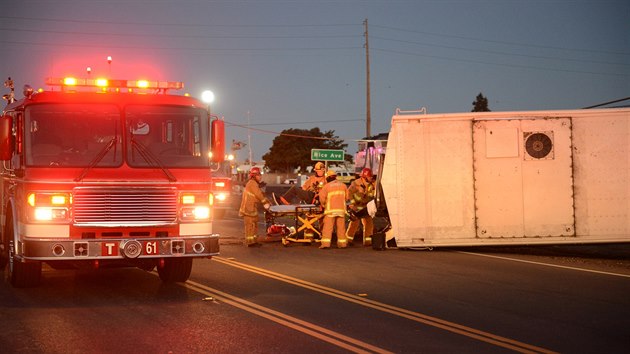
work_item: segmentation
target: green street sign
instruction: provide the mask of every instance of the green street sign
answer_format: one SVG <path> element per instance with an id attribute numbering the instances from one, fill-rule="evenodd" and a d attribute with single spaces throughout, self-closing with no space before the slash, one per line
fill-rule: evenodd
<path id="1" fill-rule="evenodd" d="M 344 161 L 345 154 L 343 150 L 318 149 L 311 149 L 311 161 Z"/>

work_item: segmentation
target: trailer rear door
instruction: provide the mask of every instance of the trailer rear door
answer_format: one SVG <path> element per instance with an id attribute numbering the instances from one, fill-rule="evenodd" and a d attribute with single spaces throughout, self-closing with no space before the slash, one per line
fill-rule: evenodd
<path id="1" fill-rule="evenodd" d="M 571 118 L 521 119 L 510 120 L 507 116 L 506 119 L 476 121 L 473 128 L 476 225 L 477 238 L 521 237 L 575 236 L 574 217 L 571 127 Z"/>

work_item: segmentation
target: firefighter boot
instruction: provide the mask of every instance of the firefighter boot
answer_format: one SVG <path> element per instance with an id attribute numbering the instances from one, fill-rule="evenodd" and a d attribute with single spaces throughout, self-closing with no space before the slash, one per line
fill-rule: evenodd
<path id="1" fill-rule="evenodd" d="M 370 236 L 365 236 L 363 241 L 363 245 L 366 246 L 371 246 L 372 244 L 372 237 Z"/>
<path id="2" fill-rule="evenodd" d="M 255 234 L 254 236 L 250 236 L 246 237 L 246 239 L 245 244 L 249 247 L 260 247 L 262 244 L 257 241 L 257 237 Z"/>

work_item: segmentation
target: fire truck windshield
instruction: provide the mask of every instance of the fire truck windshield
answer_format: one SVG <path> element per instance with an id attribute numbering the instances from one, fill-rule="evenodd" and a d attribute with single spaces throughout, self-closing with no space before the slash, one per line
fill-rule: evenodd
<path id="1" fill-rule="evenodd" d="M 61 104 L 57 103 L 28 106 L 25 112 L 25 128 L 24 151 L 26 164 L 32 166 L 49 166 L 97 168 L 121 166 L 124 157 L 130 167 L 166 168 L 209 167 L 210 163 L 208 156 L 209 120 L 207 112 L 200 108 L 150 105 L 128 105 L 123 111 L 121 120 L 121 110 L 116 105 L 100 104 Z"/>
<path id="2" fill-rule="evenodd" d="M 25 114 L 25 161 L 27 165 L 36 166 L 53 166 L 76 167 L 88 166 L 95 156 L 105 150 L 107 145 L 113 141 L 117 144 L 106 152 L 96 166 L 119 166 L 122 162 L 121 141 L 119 137 L 121 133 L 120 110 L 115 105 L 97 104 L 42 104 L 27 107 Z"/>
<path id="3" fill-rule="evenodd" d="M 161 167 L 167 168 L 188 167 L 209 167 L 210 161 L 208 155 L 209 148 L 208 143 L 209 121 L 207 112 L 202 109 L 187 107 L 163 106 L 152 106 L 135 105 L 127 107 L 125 116 L 126 122 L 126 155 L 127 163 L 133 167 L 156 167 L 156 163 Z"/>

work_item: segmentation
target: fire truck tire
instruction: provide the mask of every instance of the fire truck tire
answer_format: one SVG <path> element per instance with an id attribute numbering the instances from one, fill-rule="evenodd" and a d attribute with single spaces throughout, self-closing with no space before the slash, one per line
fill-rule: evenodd
<path id="1" fill-rule="evenodd" d="M 41 281 L 42 266 L 41 262 L 28 262 L 24 263 L 17 261 L 13 261 L 15 262 L 10 262 L 9 271 L 9 278 L 10 282 L 14 287 L 18 288 L 35 287 L 39 285 Z"/>
<path id="2" fill-rule="evenodd" d="M 34 287 L 39 285 L 41 280 L 42 265 L 41 262 L 22 262 L 19 260 L 15 259 L 13 252 L 13 242 L 9 242 L 9 257 L 7 277 L 13 287 L 18 288 Z"/>
<path id="3" fill-rule="evenodd" d="M 19 288 L 32 287 L 38 286 L 41 280 L 42 265 L 41 262 L 22 262 L 18 259 L 16 259 L 14 252 L 15 249 L 14 244 L 14 234 L 12 217 L 10 214 L 7 218 L 7 226 L 5 236 L 9 239 L 5 244 L 5 249 L 3 258 L 6 254 L 8 267 L 7 275 L 7 279 L 13 287 Z"/>
<path id="4" fill-rule="evenodd" d="M 164 267 L 158 267 L 158 273 L 161 280 L 165 283 L 183 282 L 187 281 L 191 273 L 192 268 L 193 258 L 188 257 L 184 258 L 168 258 L 164 260 Z"/>
<path id="5" fill-rule="evenodd" d="M 5 268 L 8 263 L 8 244 L 4 241 L 2 241 L 2 248 L 0 251 L 0 271 L 4 271 Z"/>

